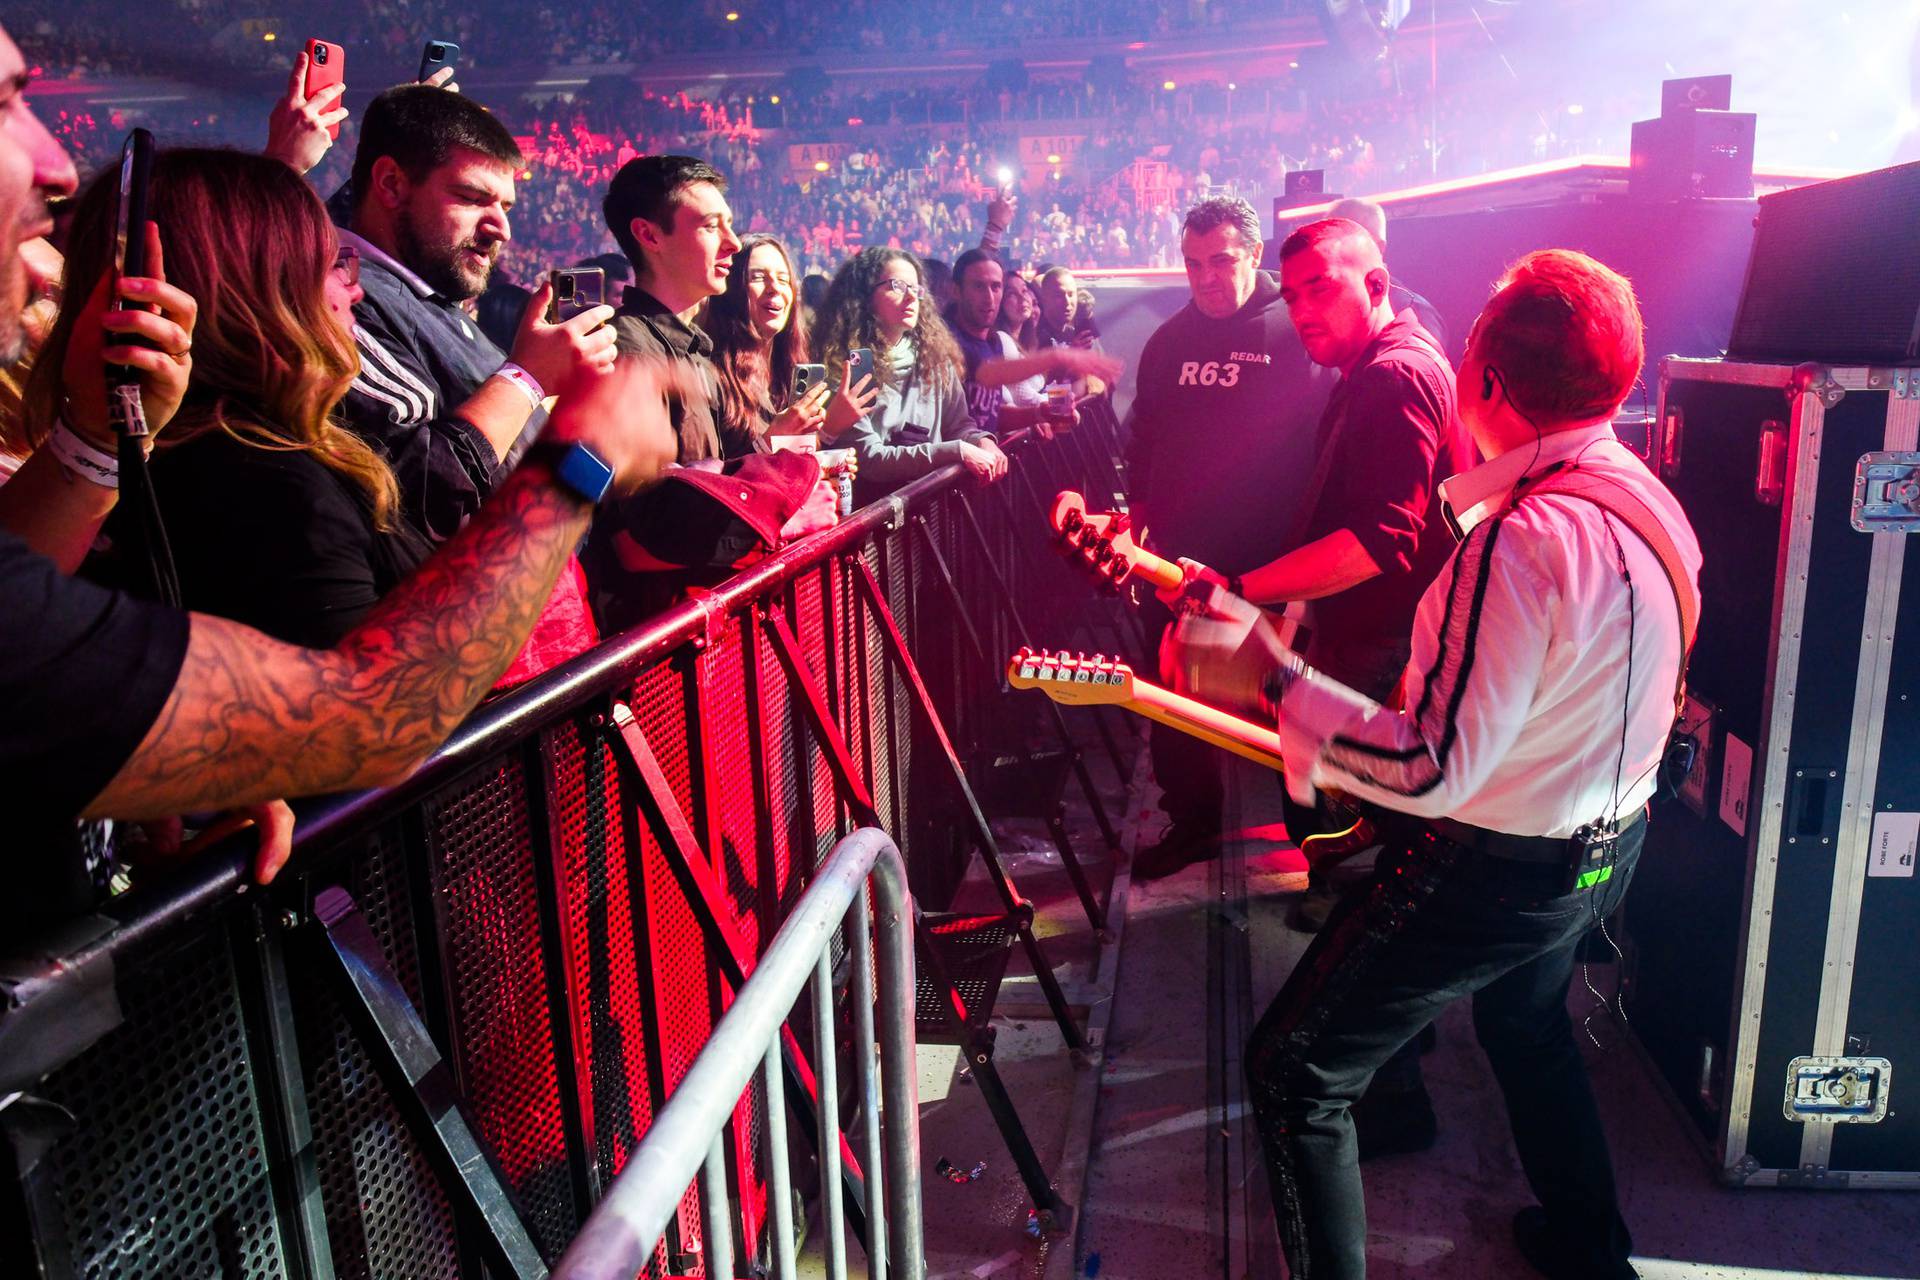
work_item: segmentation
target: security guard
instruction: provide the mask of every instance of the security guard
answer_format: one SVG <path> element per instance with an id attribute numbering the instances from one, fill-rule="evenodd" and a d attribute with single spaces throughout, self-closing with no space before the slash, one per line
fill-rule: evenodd
<path id="1" fill-rule="evenodd" d="M 1192 299 L 1149 337 L 1138 362 L 1135 394 L 1126 421 L 1128 480 L 1136 535 L 1168 556 L 1188 556 L 1229 574 L 1252 570 L 1290 549 L 1297 509 L 1314 470 L 1314 430 L 1332 380 L 1310 362 L 1295 332 L 1275 276 L 1257 269 L 1262 253 L 1258 213 L 1236 197 L 1213 197 L 1196 204 L 1186 215 L 1181 242 Z M 1141 880 L 1167 875 L 1216 850 L 1224 802 L 1225 754 L 1216 748 L 1155 724 L 1150 731 L 1151 755 L 1169 825 L 1159 841 L 1136 854 L 1132 874 Z M 1173 615 L 1150 596 L 1142 602 L 1151 639 L 1157 641 Z"/>

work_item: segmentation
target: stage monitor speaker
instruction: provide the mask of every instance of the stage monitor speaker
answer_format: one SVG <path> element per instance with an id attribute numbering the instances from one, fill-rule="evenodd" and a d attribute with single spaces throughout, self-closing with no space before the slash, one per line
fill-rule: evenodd
<path id="1" fill-rule="evenodd" d="M 1664 118 L 1686 110 L 1701 109 L 1727 111 L 1731 109 L 1732 74 L 1716 75 L 1662 81 L 1661 113 Z"/>
<path id="2" fill-rule="evenodd" d="M 1730 359 L 1767 362 L 1901 363 L 1920 358 L 1920 161 L 1761 197 L 1747 274 L 1728 349 Z"/>
<path id="3" fill-rule="evenodd" d="M 1295 220 L 1290 211 L 1305 206 L 1324 204 L 1338 197 L 1336 193 L 1328 193 L 1325 189 L 1325 171 L 1318 169 L 1292 171 L 1284 175 L 1282 194 L 1274 198 L 1272 205 L 1273 227 L 1272 243 L 1277 244 L 1283 237 L 1283 225 Z"/>
<path id="4" fill-rule="evenodd" d="M 1287 200 L 1290 206 L 1317 201 L 1325 196 L 1325 171 L 1320 169 L 1305 169 L 1288 172 L 1283 179 L 1283 199 Z"/>
<path id="5" fill-rule="evenodd" d="M 1632 124 L 1629 192 L 1636 199 L 1674 200 L 1706 197 L 1747 199 L 1753 196 L 1753 148 L 1756 124 L 1755 114 L 1713 110 L 1682 111 L 1675 114 Z"/>

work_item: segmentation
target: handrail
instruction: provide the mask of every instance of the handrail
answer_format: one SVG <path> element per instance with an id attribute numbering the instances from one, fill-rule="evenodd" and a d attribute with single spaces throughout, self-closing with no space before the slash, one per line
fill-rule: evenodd
<path id="1" fill-rule="evenodd" d="M 866 906 L 860 890 L 870 877 L 874 887 L 882 1101 L 885 1124 L 885 1222 L 892 1258 L 903 1280 L 924 1280 L 914 1041 L 914 968 L 911 909 L 901 854 L 884 831 L 865 827 L 840 840 L 819 870 L 687 1073 L 552 1272 L 556 1280 L 627 1280 L 643 1268 L 695 1179 L 718 1149 L 715 1144 L 756 1072 L 766 1072 L 783 1025 L 809 979 L 823 973 L 834 933 L 850 910 Z M 771 1162 L 775 1232 L 785 1225 L 785 1152 L 777 1150 Z M 791 1232 L 776 1240 L 777 1274 L 791 1275 Z M 857 967 L 867 963 L 864 936 L 849 950 Z M 877 1277 L 890 1250 L 869 1249 Z M 871 1039 L 855 1035 L 855 1056 L 870 1055 Z M 726 1217 L 708 1204 L 708 1220 L 724 1233 Z M 769 1090 L 768 1111 L 784 1106 L 777 1084 Z M 724 1178 L 707 1178 L 702 1187 L 712 1197 Z M 820 1146 L 837 1157 L 837 1144 L 828 1134 Z M 816 1047 L 823 1062 L 833 1053 L 831 1042 Z M 877 1100 L 869 1089 L 864 1102 L 870 1116 Z M 822 1105 L 831 1100 L 831 1090 L 822 1087 Z"/>

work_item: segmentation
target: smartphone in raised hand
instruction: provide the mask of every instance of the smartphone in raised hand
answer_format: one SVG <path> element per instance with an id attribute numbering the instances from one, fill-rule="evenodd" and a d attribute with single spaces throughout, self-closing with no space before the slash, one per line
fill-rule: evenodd
<path id="1" fill-rule="evenodd" d="M 604 304 L 605 292 L 605 273 L 603 268 L 557 268 L 551 272 L 553 296 L 548 309 L 548 323 L 562 323 Z"/>
<path id="2" fill-rule="evenodd" d="M 791 393 L 791 403 L 798 403 L 816 387 L 827 383 L 827 370 L 825 364 L 813 363 L 796 364 L 793 370 Z"/>
<path id="3" fill-rule="evenodd" d="M 438 71 L 455 66 L 460 49 L 459 44 L 449 41 L 429 40 L 424 42 L 416 82 L 423 82 Z"/>
<path id="4" fill-rule="evenodd" d="M 321 90 L 343 83 L 345 54 L 343 46 L 318 39 L 308 39 L 306 47 L 308 60 L 302 92 L 309 101 Z M 339 123 L 328 125 L 329 138 L 338 141 Z"/>
<path id="5" fill-rule="evenodd" d="M 148 272 L 147 255 L 148 190 L 154 142 L 152 134 L 143 128 L 134 128 L 123 145 L 111 250 L 116 294 L 118 281 L 124 278 L 146 276 Z M 111 366 L 109 376 L 133 381 L 137 375 L 125 366 Z M 136 345 L 152 345 L 139 335 L 128 335 L 122 340 Z"/>
<path id="6" fill-rule="evenodd" d="M 848 382 L 851 387 L 858 387 L 863 377 L 873 376 L 875 368 L 874 354 L 871 348 L 855 348 L 849 354 L 848 364 L 850 371 Z"/>

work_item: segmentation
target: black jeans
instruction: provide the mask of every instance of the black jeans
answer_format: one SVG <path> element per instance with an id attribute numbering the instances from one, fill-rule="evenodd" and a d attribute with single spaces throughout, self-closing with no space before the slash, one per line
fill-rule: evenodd
<path id="1" fill-rule="evenodd" d="M 1591 889 L 1562 895 L 1563 868 L 1501 860 L 1461 849 L 1411 822 L 1384 847 L 1370 885 L 1342 901 L 1255 1029 L 1246 1058 L 1250 1095 L 1262 1140 L 1283 1245 L 1295 1280 L 1349 1280 L 1364 1276 L 1365 1212 L 1351 1107 L 1379 1067 L 1458 997 L 1472 994 L 1475 1031 L 1502 1089 L 1523 1171 L 1561 1240 L 1601 1274 L 1625 1261 L 1632 1242 L 1618 1208 L 1608 1148 L 1565 1004 L 1579 942 L 1592 926 L 1620 905 L 1646 831 L 1641 821 L 1622 834 L 1611 879 Z"/>

